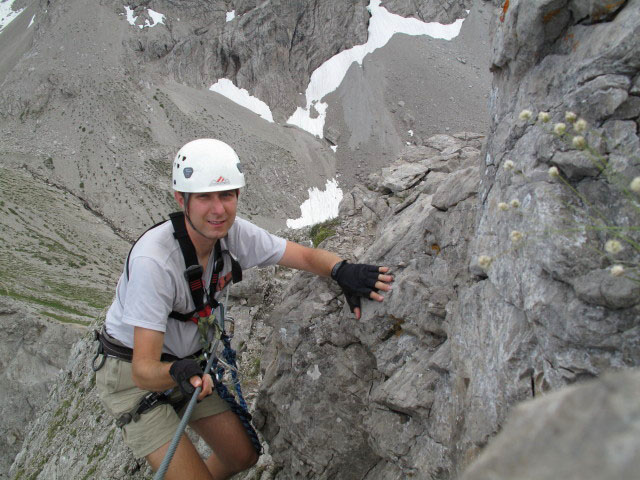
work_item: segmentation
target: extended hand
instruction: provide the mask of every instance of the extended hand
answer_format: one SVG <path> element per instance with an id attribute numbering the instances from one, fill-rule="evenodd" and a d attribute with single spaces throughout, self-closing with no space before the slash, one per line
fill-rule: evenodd
<path id="1" fill-rule="evenodd" d="M 393 280 L 393 276 L 389 275 L 385 275 L 389 270 L 389 268 L 365 264 L 351 264 L 344 260 L 335 266 L 331 276 L 339 284 L 343 291 L 351 311 L 355 313 L 356 319 L 359 319 L 361 315 L 361 297 L 369 298 L 376 301 L 383 301 L 384 297 L 377 292 L 380 291 L 389 291 L 393 289 L 390 284 Z"/>

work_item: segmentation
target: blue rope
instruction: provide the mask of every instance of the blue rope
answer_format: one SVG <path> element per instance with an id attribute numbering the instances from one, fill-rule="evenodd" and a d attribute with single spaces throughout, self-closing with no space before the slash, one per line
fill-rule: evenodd
<path id="1" fill-rule="evenodd" d="M 234 368 L 230 369 L 234 385 L 237 399 L 229 391 L 222 381 L 218 380 L 223 378 L 225 371 L 223 366 L 217 364 L 217 357 L 212 367 L 216 372 L 214 379 L 214 385 L 219 396 L 228 403 L 231 410 L 236 414 L 243 425 L 258 455 L 262 454 L 262 447 L 257 434 L 251 423 L 252 417 L 248 411 L 247 405 L 242 393 L 240 384 L 237 373 L 236 358 L 236 353 L 231 347 L 229 337 L 224 333 L 221 338 L 224 348 L 222 352 L 222 356 L 227 364 Z"/>

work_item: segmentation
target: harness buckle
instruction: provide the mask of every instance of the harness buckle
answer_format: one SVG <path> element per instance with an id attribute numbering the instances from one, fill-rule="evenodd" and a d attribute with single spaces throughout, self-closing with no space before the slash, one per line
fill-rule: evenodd
<path id="1" fill-rule="evenodd" d="M 132 415 L 128 412 L 127 412 L 123 414 L 116 420 L 116 425 L 118 428 L 122 428 L 126 425 L 132 421 Z"/>
<path id="2" fill-rule="evenodd" d="M 197 264 L 196 265 L 192 265 L 186 268 L 184 275 L 185 278 L 189 283 L 194 280 L 201 279 L 201 277 L 203 273 L 203 268 L 201 265 Z"/>

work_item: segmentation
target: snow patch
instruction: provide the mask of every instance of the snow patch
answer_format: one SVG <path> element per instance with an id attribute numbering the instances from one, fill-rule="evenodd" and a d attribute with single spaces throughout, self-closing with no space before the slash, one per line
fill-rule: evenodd
<path id="1" fill-rule="evenodd" d="M 286 224 L 288 228 L 298 229 L 306 226 L 310 226 L 337 217 L 339 205 L 343 197 L 343 192 L 338 186 L 337 179 L 327 180 L 324 192 L 315 187 L 308 189 L 309 197 L 300 207 L 301 213 L 301 217 L 297 219 L 287 219 Z"/>
<path id="2" fill-rule="evenodd" d="M 338 147 L 337 145 L 334 145 L 332 146 L 329 147 L 334 151 L 332 152 L 336 152 Z"/>
<path id="3" fill-rule="evenodd" d="M 208 89 L 226 97 L 238 104 L 254 112 L 264 119 L 272 123 L 274 122 L 270 108 L 267 104 L 255 97 L 251 96 L 247 90 L 236 87 L 231 80 L 222 78 Z"/>
<path id="4" fill-rule="evenodd" d="M 36 15 L 33 15 L 27 28 L 31 27 L 33 25 Z"/>
<path id="5" fill-rule="evenodd" d="M 363 60 L 366 55 L 386 45 L 394 34 L 401 33 L 414 36 L 419 35 L 426 35 L 435 38 L 450 40 L 456 37 L 459 33 L 464 19 L 458 19 L 453 24 L 445 25 L 435 22 L 426 23 L 414 18 L 406 18 L 389 12 L 384 8 L 380 6 L 380 0 L 371 0 L 368 9 L 371 14 L 368 30 L 368 39 L 366 43 L 341 52 L 328 60 L 313 72 L 305 94 L 307 103 L 305 109 L 298 107 L 287 123 L 297 126 L 322 139 L 327 104 L 320 101 L 326 96 L 338 88 L 351 64 L 355 62 L 361 65 Z M 317 118 L 311 118 L 313 107 L 318 113 Z"/>
<path id="6" fill-rule="evenodd" d="M 0 32 L 10 23 L 21 14 L 24 9 L 25 8 L 13 11 L 12 6 L 15 0 L 6 0 L 0 4 Z"/>
<path id="7" fill-rule="evenodd" d="M 148 14 L 151 18 L 152 23 L 149 22 L 149 20 L 145 20 L 145 25 L 136 25 L 137 16 L 134 16 L 134 10 L 128 6 L 124 6 L 126 13 L 126 18 L 129 24 L 133 26 L 137 26 L 141 29 L 145 27 L 151 27 L 155 26 L 159 24 L 164 24 L 165 15 L 150 9 L 147 10 Z"/>
<path id="8" fill-rule="evenodd" d="M 158 12 L 156 12 L 150 9 L 148 9 L 148 13 L 151 18 L 153 22 L 154 23 L 150 25 L 146 25 L 144 26 L 149 26 L 151 27 L 160 24 L 164 24 L 164 20 L 165 16 L 162 14 Z"/>
<path id="9" fill-rule="evenodd" d="M 228 22 L 232 21 L 235 17 L 235 10 L 233 10 L 229 12 L 226 12 L 226 22 Z"/>
<path id="10" fill-rule="evenodd" d="M 313 367 L 313 369 L 309 368 L 306 373 L 310 377 L 315 381 L 316 381 L 321 377 L 321 373 L 317 364 L 316 363 Z"/>

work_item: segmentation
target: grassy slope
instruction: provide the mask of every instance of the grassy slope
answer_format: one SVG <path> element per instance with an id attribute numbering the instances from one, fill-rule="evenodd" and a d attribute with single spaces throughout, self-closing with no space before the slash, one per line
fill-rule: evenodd
<path id="1" fill-rule="evenodd" d="M 129 246 L 128 242 L 115 235 L 109 226 L 85 208 L 77 198 L 33 176 L 11 157 L 0 154 L 0 297 L 9 297 L 23 306 L 26 312 L 65 322 L 88 324 L 110 303 L 123 258 Z"/>

